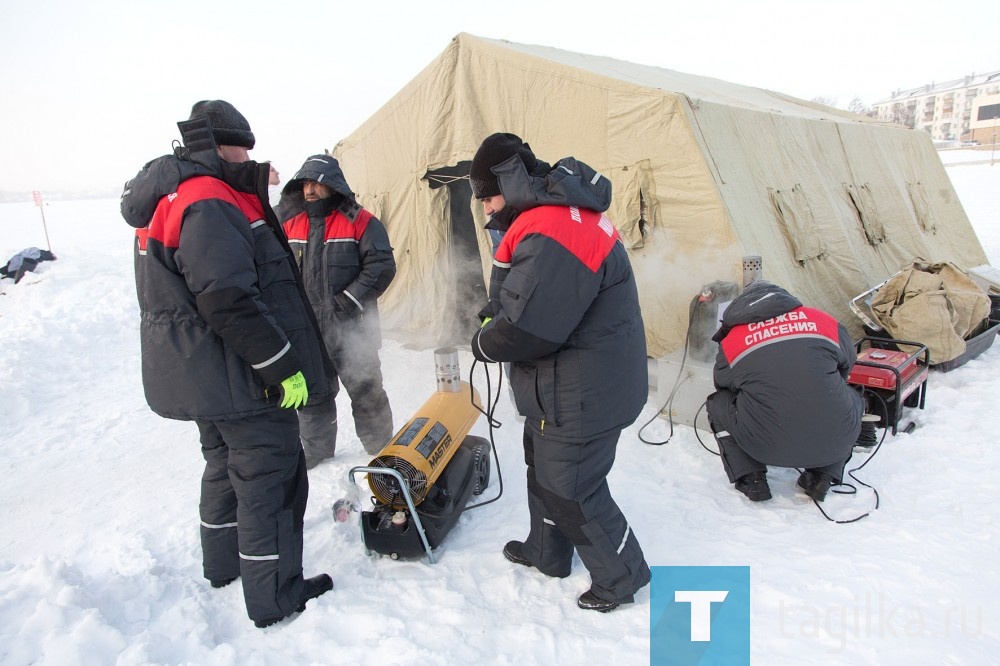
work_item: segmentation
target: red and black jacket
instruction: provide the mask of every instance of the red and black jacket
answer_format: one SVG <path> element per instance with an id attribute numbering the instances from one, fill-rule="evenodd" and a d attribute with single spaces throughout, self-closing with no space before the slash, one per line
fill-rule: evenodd
<path id="1" fill-rule="evenodd" d="M 846 459 L 858 436 L 863 402 L 858 392 L 845 382 L 857 357 L 853 342 L 846 328 L 828 313 L 803 305 L 781 287 L 765 282 L 752 284 L 730 304 L 723 316 L 722 327 L 715 337 L 721 343 L 714 370 L 715 388 L 735 393 L 733 404 L 734 414 L 708 414 L 713 422 L 726 424 L 739 446 L 756 459 L 766 464 L 789 467 L 820 467 Z"/>
<path id="2" fill-rule="evenodd" d="M 252 162 L 236 165 L 223 162 L 220 174 L 206 175 L 204 167 L 169 155 L 149 163 L 127 186 L 121 202 L 123 215 L 136 230 L 135 275 L 141 315 L 142 373 L 147 400 L 154 411 L 169 418 L 219 420 L 261 413 L 278 408 L 280 381 L 302 370 L 312 399 L 329 393 L 325 357 L 314 320 L 306 302 L 288 247 L 265 197 L 267 168 Z M 151 209 L 152 218 L 141 219 Z"/>
<path id="3" fill-rule="evenodd" d="M 380 330 L 377 301 L 395 276 L 396 266 L 386 230 L 379 219 L 350 199 L 335 194 L 330 198 L 305 204 L 305 209 L 283 225 L 303 279 L 310 302 L 318 318 L 329 349 L 338 347 L 340 328 L 362 326 L 371 337 L 373 344 L 380 345 Z M 344 293 L 358 309 L 345 312 L 336 306 L 335 296 Z"/>
<path id="4" fill-rule="evenodd" d="M 511 382 L 518 410 L 526 419 L 526 424 L 545 437 L 570 441 L 591 439 L 633 423 L 646 401 L 648 389 L 645 337 L 634 275 L 625 249 L 614 226 L 603 213 L 571 206 L 537 206 L 518 215 L 497 249 L 490 287 L 492 319 L 478 331 L 472 342 L 473 352 L 479 360 L 511 362 Z"/>

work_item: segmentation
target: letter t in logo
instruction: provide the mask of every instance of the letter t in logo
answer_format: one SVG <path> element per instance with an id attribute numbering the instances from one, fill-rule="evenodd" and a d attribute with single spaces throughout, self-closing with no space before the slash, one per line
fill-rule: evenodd
<path id="1" fill-rule="evenodd" d="M 709 663 L 748 666 L 750 662 L 750 566 L 653 566 L 650 599 L 650 664 L 670 664 L 674 666 L 696 666 Z"/>
<path id="2" fill-rule="evenodd" d="M 691 602 L 691 642 L 706 642 L 711 640 L 711 602 L 723 602 L 728 595 L 728 591 L 702 591 L 676 590 L 674 596 L 675 602 Z"/>

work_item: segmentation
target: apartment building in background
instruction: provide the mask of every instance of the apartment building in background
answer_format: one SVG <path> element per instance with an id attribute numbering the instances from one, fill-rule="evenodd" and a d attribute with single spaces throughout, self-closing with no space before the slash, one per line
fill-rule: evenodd
<path id="1" fill-rule="evenodd" d="M 971 116 L 969 133 L 967 137 L 963 136 L 963 140 L 968 140 L 979 145 L 996 145 L 1000 140 L 998 132 L 1000 120 L 1000 94 L 979 95 L 974 101 Z"/>
<path id="2" fill-rule="evenodd" d="M 1000 109 L 1000 70 L 979 74 L 971 74 L 960 79 L 939 83 L 933 83 L 917 88 L 895 91 L 888 99 L 877 102 L 872 105 L 878 119 L 927 131 L 935 141 L 976 141 L 982 145 L 993 141 L 993 127 L 996 121 L 996 114 Z"/>

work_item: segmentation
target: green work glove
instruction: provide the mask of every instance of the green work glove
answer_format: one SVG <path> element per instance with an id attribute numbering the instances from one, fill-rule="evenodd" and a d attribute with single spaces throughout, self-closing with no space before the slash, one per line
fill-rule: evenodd
<path id="1" fill-rule="evenodd" d="M 301 371 L 300 371 L 282 381 L 281 380 L 282 396 L 280 407 L 297 409 L 307 403 L 308 397 L 308 391 L 305 379 Z"/>

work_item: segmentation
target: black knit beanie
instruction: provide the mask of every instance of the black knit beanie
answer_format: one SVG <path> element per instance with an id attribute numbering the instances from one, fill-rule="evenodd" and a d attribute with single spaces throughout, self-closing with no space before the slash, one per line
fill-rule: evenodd
<path id="1" fill-rule="evenodd" d="M 506 161 L 515 155 L 519 156 L 530 174 L 538 161 L 527 143 L 523 142 L 518 136 L 508 133 L 495 133 L 486 138 L 479 147 L 472 161 L 470 172 L 470 181 L 474 197 L 478 199 L 482 199 L 502 194 L 497 177 L 492 173 L 492 168 Z"/>
<path id="2" fill-rule="evenodd" d="M 213 137 L 217 145 L 237 146 L 252 149 L 255 144 L 255 137 L 246 118 L 231 104 L 222 100 L 204 100 L 196 103 L 192 108 L 189 120 L 198 118 L 207 117 L 211 125 Z"/>

